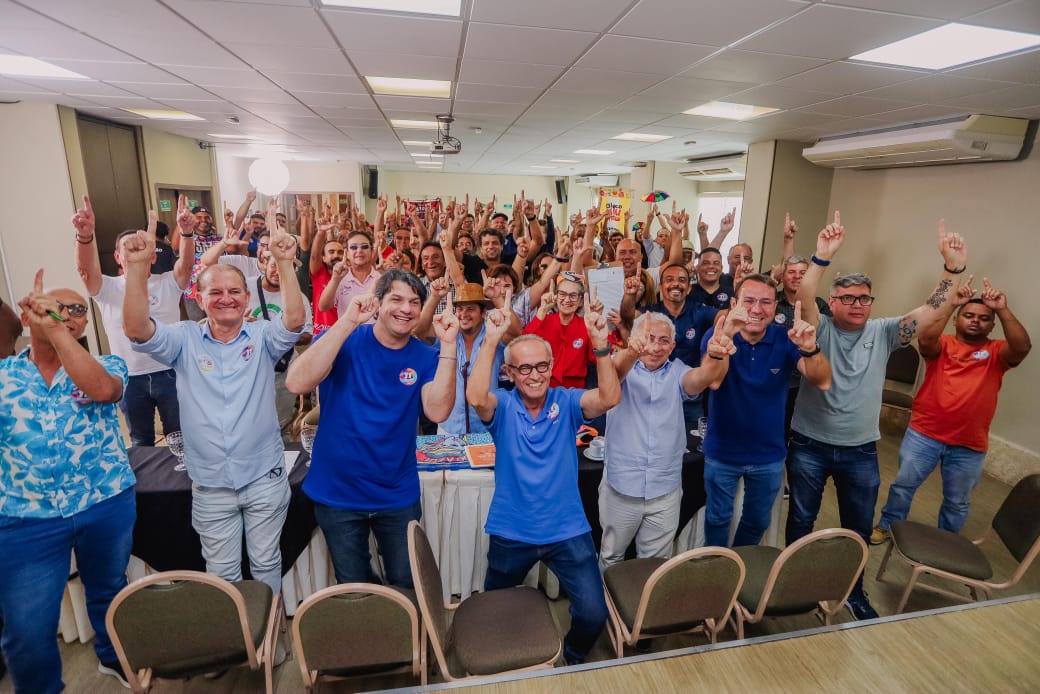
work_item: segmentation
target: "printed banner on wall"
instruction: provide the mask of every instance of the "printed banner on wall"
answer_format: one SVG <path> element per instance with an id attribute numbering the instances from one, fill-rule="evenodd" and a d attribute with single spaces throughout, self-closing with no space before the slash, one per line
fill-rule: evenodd
<path id="1" fill-rule="evenodd" d="M 632 192 L 619 188 L 599 188 L 599 212 L 606 215 L 606 229 L 608 234 L 612 231 L 617 230 L 625 236 L 629 235 L 625 225 L 625 218 L 631 207 L 632 197 Z"/>
<path id="2" fill-rule="evenodd" d="M 414 205 L 418 218 L 429 226 L 428 220 L 436 220 L 440 213 L 441 209 L 441 200 L 438 198 L 434 199 L 414 200 L 407 200 L 403 201 L 405 206 L 403 213 L 405 218 L 403 225 L 410 230 L 413 225 L 412 221 L 408 213 L 409 209 Z"/>

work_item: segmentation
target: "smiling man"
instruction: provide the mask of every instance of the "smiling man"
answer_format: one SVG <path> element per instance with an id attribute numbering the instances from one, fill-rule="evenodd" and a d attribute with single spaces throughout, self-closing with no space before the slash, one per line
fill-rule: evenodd
<path id="1" fill-rule="evenodd" d="M 734 292 L 732 284 L 724 281 L 722 256 L 719 250 L 713 247 L 709 247 L 702 250 L 699 256 L 697 266 L 697 283 L 693 285 L 690 295 L 694 301 L 716 309 L 728 308 Z"/>
<path id="2" fill-rule="evenodd" d="M 338 262 L 333 266 L 331 278 L 320 297 L 317 308 L 321 312 L 336 310 L 338 316 L 344 315 L 353 298 L 370 293 L 381 273 L 374 268 L 376 253 L 372 236 L 368 231 L 357 230 L 350 233 L 346 242 L 345 261 Z"/>
<path id="3" fill-rule="evenodd" d="M 415 437 L 420 405 L 433 422 L 445 421 L 455 401 L 458 323 L 449 297 L 446 310 L 432 319 L 440 352 L 413 336 L 427 291 L 415 274 L 393 268 L 378 278 L 372 293 L 353 297 L 338 321 L 320 337 L 291 365 L 286 382 L 291 391 L 302 395 L 318 387 L 321 405 L 320 420 L 304 491 L 315 502 L 315 515 L 326 539 L 338 582 L 372 582 L 368 534 L 375 533 L 389 583 L 410 589 L 412 581 L 408 557 L 406 532 L 408 523 L 421 517 L 419 478 L 416 465 Z"/>

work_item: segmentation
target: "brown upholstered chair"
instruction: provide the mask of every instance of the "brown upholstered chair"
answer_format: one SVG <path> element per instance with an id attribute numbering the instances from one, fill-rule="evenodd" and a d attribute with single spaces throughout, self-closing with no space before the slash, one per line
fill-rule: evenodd
<path id="1" fill-rule="evenodd" d="M 979 590 L 988 600 L 991 591 L 1009 588 L 1017 584 L 1040 552 L 1040 474 L 1033 474 L 1022 479 L 1014 486 L 994 516 L 991 526 L 983 537 L 972 541 L 956 533 L 910 521 L 896 521 L 891 524 L 892 539 L 879 568 L 877 579 L 881 580 L 894 549 L 914 568 L 895 613 L 902 613 L 913 588 L 918 587 L 961 601 L 978 600 Z M 994 582 L 992 566 L 980 548 L 984 541 L 998 539 L 1019 563 L 1010 577 L 1001 582 Z M 917 582 L 922 574 L 929 574 L 968 586 L 970 597 L 939 587 Z"/>
<path id="2" fill-rule="evenodd" d="M 421 668 L 421 646 L 424 642 L 413 594 L 395 588 L 365 583 L 349 583 L 332 586 L 310 595 L 298 608 L 292 623 L 293 645 L 307 692 L 312 692 L 320 681 L 403 672 L 410 672 L 425 685 L 425 673 Z"/>
<path id="3" fill-rule="evenodd" d="M 118 658 L 135 693 L 150 691 L 154 678 L 181 679 L 242 665 L 255 671 L 264 668 L 266 692 L 271 694 L 275 653 L 279 634 L 285 622 L 281 601 L 266 584 L 258 581 L 242 581 L 233 584 L 211 575 L 194 571 L 170 571 L 149 575 L 127 586 L 113 600 L 106 614 L 106 625 Z"/>
<path id="4" fill-rule="evenodd" d="M 744 638 L 744 623 L 757 623 L 766 617 L 808 613 L 814 611 L 825 624 L 830 624 L 831 618 L 842 609 L 866 562 L 868 549 L 862 538 L 852 530 L 831 528 L 814 532 L 796 541 L 782 551 L 771 546 L 746 546 L 733 548 L 745 564 L 746 574 L 735 611 L 738 638 Z"/>
<path id="5" fill-rule="evenodd" d="M 883 387 L 882 400 L 883 404 L 905 411 L 910 411 L 917 386 L 920 368 L 920 355 L 915 347 L 910 344 L 902 348 L 894 350 L 889 357 L 886 369 L 886 379 Z"/>
<path id="6" fill-rule="evenodd" d="M 545 597 L 533 588 L 517 587 L 474 594 L 457 604 L 444 604 L 441 576 L 427 536 L 417 521 L 411 521 L 408 527 L 408 546 L 414 585 L 422 617 L 439 670 L 446 681 L 510 672 L 518 672 L 552 667 L 562 652 L 562 641 Z"/>
<path id="7" fill-rule="evenodd" d="M 703 630 L 714 644 L 717 632 L 727 623 L 744 579 L 744 564 L 735 552 L 727 548 L 706 547 L 688 551 L 670 559 L 647 558 L 624 561 L 606 568 L 603 577 L 612 628 L 608 629 L 618 657 L 622 658 L 624 645 L 634 646 L 638 640 Z"/>

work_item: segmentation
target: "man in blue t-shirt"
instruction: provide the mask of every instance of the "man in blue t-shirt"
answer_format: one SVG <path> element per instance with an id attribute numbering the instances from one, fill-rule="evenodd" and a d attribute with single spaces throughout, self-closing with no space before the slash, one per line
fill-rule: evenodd
<path id="1" fill-rule="evenodd" d="M 732 303 L 732 310 L 746 312 L 745 325 L 732 337 L 737 352 L 730 358 L 727 375 L 719 388 L 709 393 L 708 430 L 704 441 L 706 506 L 705 519 L 705 543 L 711 546 L 729 546 L 729 532 L 738 480 L 744 479 L 743 511 L 731 546 L 757 545 L 768 527 L 770 511 L 782 483 L 786 450 L 784 439 L 785 402 L 791 370 L 797 368 L 807 380 L 823 390 L 830 388 L 831 365 L 816 345 L 815 328 L 801 319 L 801 304 L 796 304 L 793 324 L 788 331 L 775 323 L 776 289 L 767 276 L 755 274 L 742 279 Z M 713 329 L 705 337 L 702 350 L 706 352 Z"/>
<path id="2" fill-rule="evenodd" d="M 312 451 L 312 464 L 302 489 L 315 502 L 315 516 L 324 533 L 338 582 L 371 582 L 369 532 L 376 534 L 388 581 L 397 587 L 413 587 L 407 551 L 406 529 L 409 521 L 421 518 L 420 490 L 415 453 L 415 437 L 420 405 L 434 423 L 444 421 L 453 408 L 455 393 L 457 319 L 449 296 L 446 310 L 432 320 L 440 346 L 439 352 L 412 336 L 427 293 L 420 280 L 409 272 L 394 269 L 380 275 L 371 294 L 354 296 L 339 320 L 290 365 L 285 384 L 293 393 L 304 394 L 319 386 L 321 409 L 318 431 Z"/>
<path id="3" fill-rule="evenodd" d="M 496 445 L 495 492 L 485 527 L 490 539 L 485 591 L 519 585 L 535 562 L 543 561 L 557 576 L 570 599 L 571 628 L 564 641 L 564 655 L 568 664 L 583 662 L 603 628 L 607 614 L 595 547 L 579 494 L 575 434 L 584 421 L 601 415 L 618 403 L 622 392 L 610 357 L 605 318 L 592 310 L 586 293 L 584 319 L 596 360 L 599 388 L 590 390 L 549 387 L 552 370 L 552 349 L 543 338 L 526 334 L 510 342 L 505 351 L 505 365 L 516 389 L 489 391 L 496 376 L 491 373 L 496 350 L 510 323 L 498 308 L 487 313 L 484 337 L 465 394 L 482 421 L 487 423 Z"/>

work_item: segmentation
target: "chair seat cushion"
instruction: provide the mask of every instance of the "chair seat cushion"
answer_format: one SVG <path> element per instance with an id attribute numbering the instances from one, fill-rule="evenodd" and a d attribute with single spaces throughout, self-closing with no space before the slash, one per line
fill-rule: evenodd
<path id="1" fill-rule="evenodd" d="M 633 626 L 643 589 L 651 574 L 667 561 L 659 558 L 640 558 L 625 561 L 609 566 L 604 573 L 604 582 L 612 600 L 623 622 L 630 630 Z"/>
<path id="2" fill-rule="evenodd" d="M 912 561 L 970 578 L 987 581 L 993 574 L 992 567 L 979 547 L 966 538 L 956 533 L 910 521 L 896 521 L 891 524 L 892 537 L 896 547 L 903 555 Z"/>
<path id="3" fill-rule="evenodd" d="M 909 410 L 912 409 L 913 399 L 913 394 L 887 388 L 883 390 L 882 398 L 883 404 Z"/>
<path id="4" fill-rule="evenodd" d="M 464 600 L 454 613 L 449 636 L 449 647 L 454 657 L 466 673 L 478 675 L 493 674 L 532 666 L 551 661 L 561 650 L 561 639 L 545 596 L 530 587 L 517 587 L 475 594 Z"/>

